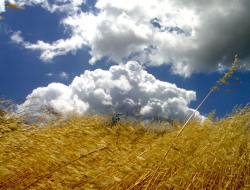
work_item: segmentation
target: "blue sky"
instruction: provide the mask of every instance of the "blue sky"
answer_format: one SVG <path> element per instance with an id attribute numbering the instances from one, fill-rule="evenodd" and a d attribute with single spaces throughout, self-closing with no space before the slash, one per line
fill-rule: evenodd
<path id="1" fill-rule="evenodd" d="M 218 117 L 223 117 L 237 105 L 245 106 L 249 101 L 250 79 L 249 81 L 250 37 L 249 31 L 250 27 L 249 15 L 250 3 L 246 0 L 239 1 L 213 0 L 208 2 L 184 1 L 164 1 L 150 0 L 146 2 L 136 1 L 106 0 L 92 1 L 77 0 L 71 1 L 57 0 L 53 1 L 31 0 L 13 0 L 9 2 L 25 7 L 24 10 L 11 9 L 3 6 L 7 1 L 0 0 L 0 15 L 5 19 L 0 21 L 0 95 L 13 100 L 28 98 L 22 105 L 36 104 L 49 106 L 58 110 L 71 111 L 78 108 L 82 112 L 93 110 L 103 113 L 108 112 L 104 105 L 110 105 L 118 109 L 119 105 L 125 105 L 124 112 L 136 112 L 136 106 L 140 105 L 140 114 L 149 116 L 156 114 L 170 118 L 187 117 L 196 108 L 219 78 L 230 68 L 236 54 L 245 66 L 241 71 L 234 73 L 240 80 L 232 80 L 232 85 L 221 86 L 220 90 L 212 94 L 199 110 L 200 114 L 205 116 L 214 109 Z M 29 98 L 38 94 L 40 98 Z M 235 85 L 239 81 L 243 83 L 239 85 Z M 233 90 L 228 94 L 227 89 Z"/>

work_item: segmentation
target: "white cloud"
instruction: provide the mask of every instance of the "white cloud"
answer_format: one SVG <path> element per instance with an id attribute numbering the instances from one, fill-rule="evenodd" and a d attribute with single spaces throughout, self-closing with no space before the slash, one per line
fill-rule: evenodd
<path id="1" fill-rule="evenodd" d="M 192 1 L 187 3 L 186 1 L 157 1 L 153 0 L 143 1 L 126 1 L 126 2 L 114 0 L 99 0 L 95 6 L 101 11 L 97 14 L 77 14 L 64 19 L 62 23 L 71 28 L 73 32 L 82 36 L 91 48 L 90 54 L 93 55 L 89 63 L 93 64 L 105 56 L 109 56 L 110 59 L 117 62 L 122 62 L 123 58 L 128 58 L 139 61 L 143 64 L 152 65 L 171 64 L 173 73 L 188 76 L 195 72 L 203 72 L 216 70 L 219 62 L 227 66 L 231 64 L 236 53 L 241 51 L 242 57 L 246 57 L 249 53 L 250 43 L 250 38 L 247 32 L 250 28 L 250 22 L 248 18 L 248 14 L 250 7 L 248 1 L 237 1 L 215 0 L 204 2 Z M 86 24 L 88 19 L 91 20 L 91 24 Z M 241 43 L 240 38 L 245 42 Z"/>
<path id="2" fill-rule="evenodd" d="M 43 51 L 42 52 L 40 58 L 42 60 L 46 62 L 52 61 L 51 60 L 52 58 L 56 56 L 68 54 L 66 53 L 70 52 L 75 53 L 77 49 L 79 49 L 82 47 L 83 43 L 83 41 L 81 37 L 77 36 L 73 36 L 69 39 L 64 40 L 62 39 L 58 40 L 55 42 L 51 44 L 43 42 L 44 41 L 39 41 L 35 44 L 31 44 L 27 42 L 24 43 L 24 47 L 28 49 L 37 50 Z"/>
<path id="3" fill-rule="evenodd" d="M 11 40 L 16 43 L 21 43 L 25 48 L 35 50 L 39 50 L 42 52 L 40 56 L 40 59 L 46 62 L 50 62 L 55 56 L 64 55 L 70 52 L 74 54 L 77 50 L 78 49 L 80 49 L 84 43 L 81 37 L 77 36 L 73 36 L 70 38 L 65 40 L 61 39 L 56 41 L 51 44 L 47 43 L 44 42 L 39 40 L 36 44 L 32 44 L 26 41 L 25 42 L 23 38 L 21 35 L 21 31 L 17 31 L 11 36 Z"/>
<path id="4" fill-rule="evenodd" d="M 187 2 L 183 0 L 175 1 L 149 0 L 145 1 L 141 0 L 133 1 L 111 0 L 100 0 L 94 5 L 99 11 L 82 12 L 80 5 L 87 3 L 82 0 L 67 1 L 61 0 L 57 0 L 52 3 L 46 0 L 22 0 L 21 3 L 28 5 L 39 4 L 43 7 L 51 12 L 57 11 L 65 13 L 60 22 L 72 35 L 70 39 L 60 39 L 50 44 L 39 40 L 36 44 L 24 43 L 25 48 L 41 51 L 40 60 L 49 61 L 56 57 L 70 52 L 74 52 L 86 45 L 90 47 L 90 52 L 91 56 L 90 63 L 93 64 L 104 57 L 109 57 L 109 59 L 119 63 L 129 60 L 139 61 L 143 65 L 151 65 L 158 66 L 164 64 L 170 64 L 172 67 L 172 72 L 187 77 L 196 72 L 207 72 L 216 70 L 219 63 L 230 67 L 236 53 L 242 60 L 249 61 L 250 37 L 248 33 L 250 29 L 250 18 L 249 20 L 250 2 L 246 0 L 239 1 L 235 0 L 230 1 L 224 0 L 196 1 L 192 0 Z"/>
<path id="5" fill-rule="evenodd" d="M 22 31 L 16 31 L 18 32 L 13 32 L 15 33 L 11 36 L 11 40 L 15 43 L 19 43 L 17 44 L 22 43 L 24 42 L 24 41 L 22 37 L 20 36 L 21 32 Z"/>
<path id="6" fill-rule="evenodd" d="M 82 4 L 86 3 L 86 0 L 54 0 L 53 3 L 48 0 L 11 0 L 10 3 L 11 3 L 23 6 L 24 5 L 32 6 L 36 5 L 40 5 L 45 9 L 51 12 L 52 13 L 56 11 L 63 12 L 76 12 L 80 10 L 79 8 Z"/>
<path id="7" fill-rule="evenodd" d="M 231 68 L 229 68 L 225 66 L 220 63 L 218 65 L 217 71 L 218 69 L 218 72 L 222 73 L 225 72 L 230 69 Z"/>
<path id="8" fill-rule="evenodd" d="M 66 86 L 60 83 L 52 83 L 45 87 L 40 87 L 34 90 L 33 91 L 27 98 L 27 99 L 23 105 L 19 106 L 19 110 L 34 111 L 38 109 L 40 105 L 43 106 L 49 106 L 53 108 L 61 111 L 64 112 L 72 111 L 76 109 L 80 109 L 84 111 L 86 111 L 89 107 L 88 103 L 84 103 L 83 101 L 79 99 L 77 95 L 72 93 L 72 89 L 68 86 Z"/>
<path id="9" fill-rule="evenodd" d="M 5 9 L 4 0 L 0 0 L 0 13 L 5 11 Z"/>
<path id="10" fill-rule="evenodd" d="M 165 117 L 169 119 L 173 119 L 178 117 L 182 118 L 186 118 L 192 114 L 194 110 L 188 107 L 190 102 L 196 100 L 196 96 L 195 92 L 179 88 L 174 84 L 157 80 L 154 76 L 148 73 L 136 62 L 131 61 L 123 66 L 111 66 L 109 70 L 98 69 L 93 71 L 85 71 L 80 77 L 75 77 L 71 84 L 67 86 L 60 83 L 52 83 L 45 87 L 41 87 L 34 90 L 31 94 L 27 96 L 27 100 L 23 104 L 19 106 L 20 111 L 24 107 L 28 106 L 27 110 L 31 109 L 36 110 L 39 106 L 37 105 L 45 105 L 64 112 L 75 110 L 77 110 L 83 113 L 89 111 L 94 110 L 98 113 L 110 113 L 110 108 L 106 108 L 108 105 L 115 110 L 131 116 L 135 114 L 140 114 L 145 116 L 145 118 L 149 118 L 155 115 Z M 120 109 L 122 105 L 124 109 Z"/>
<path id="11" fill-rule="evenodd" d="M 63 71 L 59 73 L 53 73 L 55 72 L 51 73 L 47 73 L 46 76 L 50 77 L 55 76 L 59 77 L 63 79 L 68 79 L 69 78 L 69 74 Z"/>
<path id="12" fill-rule="evenodd" d="M 59 75 L 61 78 L 68 79 L 69 74 L 68 74 L 65 72 L 61 72 Z"/>

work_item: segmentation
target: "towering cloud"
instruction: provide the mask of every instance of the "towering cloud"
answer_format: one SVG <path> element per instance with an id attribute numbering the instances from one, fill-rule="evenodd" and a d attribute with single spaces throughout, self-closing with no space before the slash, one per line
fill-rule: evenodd
<path id="1" fill-rule="evenodd" d="M 155 77 L 148 73 L 136 62 L 131 61 L 124 65 L 111 66 L 109 70 L 98 69 L 93 71 L 85 71 L 83 75 L 75 78 L 69 86 L 64 85 L 60 83 L 52 83 L 45 87 L 41 87 L 34 90 L 23 104 L 19 106 L 19 110 L 23 110 L 23 108 L 35 110 L 41 105 L 54 108 L 59 111 L 66 112 L 74 110 L 83 113 L 94 110 L 97 113 L 109 113 L 113 111 L 117 113 L 120 112 L 134 116 L 142 115 L 146 118 L 151 118 L 154 116 L 163 117 L 169 119 L 180 118 L 184 119 L 191 115 L 194 110 L 188 107 L 190 102 L 196 99 L 196 95 L 194 91 L 190 91 L 179 88 L 174 84 L 157 80 Z"/>

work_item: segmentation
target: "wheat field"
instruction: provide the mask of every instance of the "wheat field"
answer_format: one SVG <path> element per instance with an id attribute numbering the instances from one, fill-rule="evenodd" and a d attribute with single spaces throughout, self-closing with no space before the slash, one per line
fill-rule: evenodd
<path id="1" fill-rule="evenodd" d="M 231 114 L 222 119 L 215 118 L 212 112 L 204 122 L 193 119 L 187 124 L 184 132 L 176 139 L 167 156 L 163 159 L 166 149 L 170 146 L 183 124 L 175 120 L 170 127 L 170 123 L 153 121 L 145 126 L 138 120 L 134 121 L 124 120 L 112 125 L 111 115 L 73 114 L 67 120 L 62 116 L 56 119 L 52 119 L 45 124 L 41 125 L 37 122 L 28 125 L 21 122 L 23 117 L 7 116 L 8 112 L 2 110 L 0 116 L 0 140 L 1 144 L 0 153 L 0 189 L 146 189 L 250 189 L 250 152 L 249 134 L 250 120 L 250 108 L 247 106 L 243 108 L 236 107 Z M 152 179 L 153 174 L 161 162 L 161 165 Z M 152 125 L 157 126 L 152 129 Z"/>

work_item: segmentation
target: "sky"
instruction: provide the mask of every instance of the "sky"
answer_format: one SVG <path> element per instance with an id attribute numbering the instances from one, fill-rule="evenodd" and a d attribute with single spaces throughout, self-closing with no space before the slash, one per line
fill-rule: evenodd
<path id="1" fill-rule="evenodd" d="M 74 110 L 81 113 L 93 111 L 97 113 L 121 112 L 136 116 L 141 115 L 148 117 L 156 116 L 166 118 L 170 120 L 177 118 L 185 119 L 190 116 L 215 84 L 230 68 L 237 53 L 241 65 L 246 65 L 242 69 L 238 70 L 230 80 L 231 85 L 221 85 L 219 91 L 213 92 L 201 107 L 196 115 L 204 119 L 210 112 L 215 111 L 217 117 L 223 118 L 237 105 L 246 106 L 249 100 L 250 81 L 249 77 L 250 45 L 250 21 L 249 17 L 250 7 L 250 0 L 212 0 L 208 1 L 160 0 L 125 0 L 12 0 L 8 1 L 0 0 L 0 96 L 16 101 L 20 99 L 18 110 L 28 109 L 36 110 L 41 104 L 66 113 Z M 24 10 L 6 8 L 4 3 L 9 3 L 22 6 Z"/>

